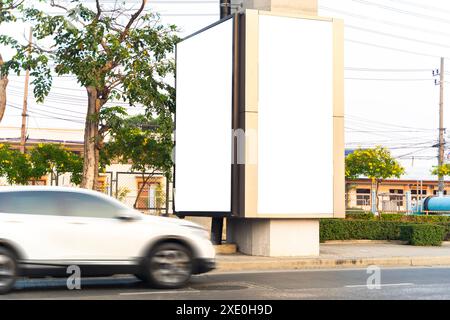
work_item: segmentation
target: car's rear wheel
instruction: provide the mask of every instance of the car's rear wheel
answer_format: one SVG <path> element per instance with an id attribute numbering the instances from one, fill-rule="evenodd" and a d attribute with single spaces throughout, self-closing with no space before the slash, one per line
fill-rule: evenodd
<path id="1" fill-rule="evenodd" d="M 151 252 L 145 261 L 144 266 L 144 270 L 142 277 L 151 285 L 158 288 L 171 289 L 183 287 L 188 283 L 192 274 L 193 264 L 192 255 L 189 249 L 181 244 L 168 242 L 157 245 Z"/>
<path id="2" fill-rule="evenodd" d="M 17 262 L 14 254 L 10 251 L 4 248 L 0 248 L 0 294 L 5 294 L 11 291 L 14 286 L 16 280 L 17 274 Z"/>

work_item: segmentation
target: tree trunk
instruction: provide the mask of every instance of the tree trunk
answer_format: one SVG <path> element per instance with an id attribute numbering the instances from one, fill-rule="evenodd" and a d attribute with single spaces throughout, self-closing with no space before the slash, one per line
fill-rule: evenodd
<path id="1" fill-rule="evenodd" d="M 154 174 L 149 174 L 146 179 L 145 177 L 145 173 L 142 173 L 142 180 L 143 182 L 141 187 L 138 191 L 138 193 L 136 199 L 134 203 L 133 208 L 137 209 L 137 204 L 141 194 L 142 194 L 143 191 L 149 180 L 153 175 Z M 150 189 L 149 187 L 149 191 L 150 193 Z"/>
<path id="2" fill-rule="evenodd" d="M 2 120 L 5 112 L 6 106 L 6 98 L 7 100 L 6 94 L 6 90 L 8 83 L 8 79 L 6 75 L 4 76 L 0 71 L 0 123 Z M 3 64 L 3 60 L 1 54 L 0 55 L 0 68 L 1 68 Z"/>
<path id="3" fill-rule="evenodd" d="M 97 90 L 93 87 L 87 87 L 88 101 L 88 107 L 86 119 L 84 141 L 84 152 L 83 173 L 81 185 L 82 188 L 91 189 L 95 189 L 96 187 L 98 178 L 99 154 L 97 147 L 96 139 L 98 139 L 99 119 L 92 119 L 98 112 L 100 108 L 100 103 Z"/>
<path id="4" fill-rule="evenodd" d="M 375 193 L 376 197 L 376 209 L 377 207 L 378 217 L 380 221 L 381 219 L 381 213 L 379 211 L 379 196 L 378 198 L 379 187 L 380 181 L 378 180 L 376 180 L 376 189 Z"/>

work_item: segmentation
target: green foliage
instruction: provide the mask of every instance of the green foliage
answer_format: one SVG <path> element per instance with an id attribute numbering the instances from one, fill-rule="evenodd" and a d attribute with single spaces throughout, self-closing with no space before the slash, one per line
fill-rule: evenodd
<path id="1" fill-rule="evenodd" d="M 53 173 L 71 173 L 71 182 L 78 185 L 81 181 L 81 176 L 83 164 L 82 158 L 74 153 L 67 150 L 62 145 L 50 144 L 41 144 L 30 150 L 29 157 L 34 170 L 38 170 L 38 172 L 44 172 L 44 174 Z"/>
<path id="2" fill-rule="evenodd" d="M 394 177 L 399 178 L 405 171 L 403 167 L 392 157 L 389 150 L 380 146 L 369 149 L 357 149 L 346 157 L 345 163 L 346 167 L 345 174 L 348 179 L 353 179 L 364 176 L 374 181 Z"/>
<path id="3" fill-rule="evenodd" d="M 440 246 L 442 243 L 443 238 L 444 240 L 445 229 L 443 226 L 428 224 L 409 224 L 400 226 L 400 239 L 408 242 L 409 244 L 417 246 Z"/>
<path id="4" fill-rule="evenodd" d="M 167 81 L 174 76 L 175 64 L 173 57 L 175 45 L 179 40 L 176 34 L 177 28 L 173 25 L 162 25 L 159 15 L 148 10 L 145 6 L 147 2 L 143 1 L 138 9 L 127 6 L 127 2 L 117 2 L 113 9 L 104 10 L 101 4 L 93 10 L 84 5 L 85 1 L 73 0 L 60 5 L 52 1 L 43 1 L 65 13 L 59 14 L 49 14 L 36 8 L 29 2 L 19 8 L 23 21 L 34 25 L 33 32 L 34 43 L 31 49 L 10 36 L 0 34 L 0 44 L 14 48 L 15 54 L 11 60 L 5 62 L 0 71 L 4 74 L 14 73 L 19 74 L 24 70 L 30 70 L 35 99 L 41 103 L 49 93 L 53 83 L 52 75 L 73 75 L 80 86 L 87 88 L 89 104 L 85 140 L 87 158 L 94 158 L 95 161 L 86 162 L 84 182 L 94 180 L 86 178 L 92 176 L 98 161 L 97 151 L 102 149 L 104 145 L 103 137 L 109 129 L 97 131 L 98 122 L 104 114 L 100 114 L 105 104 L 112 101 L 123 101 L 132 106 L 144 106 L 147 114 L 157 117 L 160 124 L 171 125 L 171 118 L 175 110 L 175 90 Z M 166 146 L 154 138 L 138 142 L 138 135 L 133 133 L 132 141 L 123 138 L 123 142 L 131 142 L 145 147 L 140 150 L 151 150 L 156 153 L 165 151 Z M 167 161 L 151 154 L 152 162 L 158 167 L 166 167 Z M 135 169 L 143 170 L 143 164 L 150 162 L 141 158 Z M 139 159 L 136 151 L 128 159 Z M 128 14 L 129 10 L 135 10 L 132 14 Z"/>
<path id="5" fill-rule="evenodd" d="M 13 14 L 13 10 L 16 9 L 22 9 L 24 0 L 0 0 L 0 24 L 4 22 L 11 22 L 16 21 L 16 17 Z"/>
<path id="6" fill-rule="evenodd" d="M 444 164 L 440 166 L 434 166 L 431 171 L 432 176 L 433 175 L 440 176 L 449 176 L 450 174 L 450 164 Z"/>
<path id="7" fill-rule="evenodd" d="M 376 218 L 372 218 L 369 220 L 339 219 L 320 219 L 320 242 L 331 240 L 403 240 L 408 241 L 413 245 L 437 245 L 444 239 L 450 239 L 450 221 L 437 221 L 434 223 L 422 223 L 419 221 L 401 221 L 371 220 Z M 406 226 L 414 226 L 413 231 L 407 228 L 401 236 L 401 229 Z M 410 232 L 411 236 L 407 237 L 405 232 Z"/>
<path id="8" fill-rule="evenodd" d="M 381 213 L 381 221 L 395 221 L 404 222 L 425 223 L 450 223 L 450 216 L 426 215 L 411 215 L 399 214 Z M 346 213 L 346 219 L 351 220 L 373 220 L 378 219 L 371 213 Z"/>
<path id="9" fill-rule="evenodd" d="M 0 176 L 5 176 L 10 184 L 26 184 L 29 180 L 34 179 L 40 172 L 37 170 L 33 170 L 28 156 L 19 152 L 18 150 L 11 149 L 8 144 L 0 144 Z M 43 175 L 41 174 L 38 178 L 39 178 Z"/>
<path id="10" fill-rule="evenodd" d="M 125 164 L 132 164 L 132 171 L 143 172 L 149 172 L 158 171 L 163 173 L 170 177 L 171 168 L 173 164 L 172 159 L 173 142 L 172 139 L 173 125 L 171 117 L 167 118 L 161 115 L 155 119 L 149 115 L 126 116 L 124 110 L 118 107 L 104 109 L 100 113 L 102 128 L 107 128 L 107 133 L 110 138 L 105 144 L 101 152 L 101 160 L 102 166 L 109 165 L 113 159 Z"/>
<path id="11" fill-rule="evenodd" d="M 321 242 L 329 240 L 357 240 L 361 239 L 374 240 L 398 240 L 400 237 L 400 226 L 405 224 L 401 222 L 383 221 L 357 220 L 331 219 L 320 219 L 320 240 Z"/>
<path id="12" fill-rule="evenodd" d="M 65 149 L 61 145 L 47 144 L 41 144 L 32 149 L 28 154 L 22 154 L 20 151 L 12 149 L 8 144 L 0 144 L 0 176 L 5 176 L 10 184 L 20 184 L 25 185 L 31 180 L 36 180 L 49 173 L 64 173 L 68 172 L 72 173 L 71 180 L 74 184 L 79 184 L 81 180 L 82 160 L 79 156 Z"/>
<path id="13" fill-rule="evenodd" d="M 375 220 L 376 218 L 376 217 L 373 213 L 369 212 L 354 212 L 348 213 L 347 211 L 345 218 L 349 220 Z"/>
<path id="14" fill-rule="evenodd" d="M 158 14 L 144 10 L 136 10 L 132 17 L 124 14 L 125 2 L 118 4 L 115 10 L 102 11 L 101 7 L 96 10 L 92 10 L 83 4 L 82 0 L 74 0 L 67 4 L 65 14 L 50 15 L 28 4 L 20 7 L 24 21 L 34 23 L 33 36 L 36 41 L 45 43 L 48 50 L 39 45 L 33 46 L 31 57 L 27 55 L 28 46 L 22 46 L 14 39 L 7 36 L 0 37 L 0 43 L 16 49 L 16 55 L 9 61 L 5 63 L 5 70 L 17 73 L 28 68 L 32 70 L 35 97 L 42 102 L 52 86 L 52 70 L 59 75 L 73 74 L 81 86 L 96 88 L 102 104 L 111 99 L 127 101 L 131 105 L 142 104 L 151 112 L 161 113 L 174 112 L 174 89 L 166 83 L 165 78 L 173 74 L 175 66 L 169 55 L 173 53 L 175 43 L 180 40 L 175 33 L 177 29 L 174 25 L 162 25 Z"/>

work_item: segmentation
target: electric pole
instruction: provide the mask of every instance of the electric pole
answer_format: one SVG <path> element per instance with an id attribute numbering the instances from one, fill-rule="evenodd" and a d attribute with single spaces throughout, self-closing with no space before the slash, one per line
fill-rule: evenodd
<path id="1" fill-rule="evenodd" d="M 26 71 L 25 78 L 24 92 L 23 105 L 22 117 L 21 136 L 20 149 L 21 153 L 25 153 L 26 137 L 27 118 L 28 96 L 29 82 L 30 72 L 29 67 Z M 29 35 L 28 55 L 31 56 L 32 37 L 32 28 L 30 28 Z"/>
<path id="2" fill-rule="evenodd" d="M 445 145 L 444 136 L 444 131 L 445 131 L 443 118 L 444 94 L 444 73 L 445 75 L 444 66 L 444 59 L 445 58 L 441 57 L 439 74 L 440 78 L 439 82 L 440 88 L 439 114 L 439 143 L 438 160 L 438 164 L 440 168 L 444 163 L 444 149 Z M 439 195 L 443 195 L 444 191 L 444 179 L 443 175 L 438 175 L 438 187 Z"/>
<path id="3" fill-rule="evenodd" d="M 220 245 L 222 242 L 223 225 L 224 219 L 223 217 L 213 217 L 211 223 L 211 239 L 212 243 L 216 245 Z M 220 19 L 222 19 L 230 15 L 231 15 L 231 0 L 220 0 Z"/>

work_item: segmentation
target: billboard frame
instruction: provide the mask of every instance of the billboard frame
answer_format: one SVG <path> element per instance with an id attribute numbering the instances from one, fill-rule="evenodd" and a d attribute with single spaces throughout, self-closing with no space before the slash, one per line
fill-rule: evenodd
<path id="1" fill-rule="evenodd" d="M 231 130 L 235 130 L 237 125 L 238 113 L 239 92 L 238 88 L 239 80 L 237 77 L 239 76 L 239 29 L 240 15 L 238 13 L 226 17 L 187 36 L 177 43 L 175 50 L 175 67 L 177 64 L 177 44 L 189 39 L 229 20 L 233 20 L 232 43 L 232 93 L 232 104 L 230 105 L 231 119 Z M 174 124 L 174 153 L 175 161 L 173 167 L 173 199 L 172 208 L 175 215 L 179 217 L 191 216 L 212 217 L 230 217 L 234 210 L 235 186 L 237 178 L 235 164 L 236 153 L 233 149 L 235 149 L 234 136 L 230 148 L 234 148 L 232 149 L 233 161 L 230 163 L 231 167 L 231 176 L 230 211 L 176 211 L 176 163 L 176 136 L 177 132 L 176 127 L 176 121 L 177 113 L 175 108 Z M 175 91 L 177 88 L 177 81 L 175 76 Z"/>
<path id="2" fill-rule="evenodd" d="M 322 21 L 332 23 L 333 29 L 333 73 L 332 77 L 333 85 L 333 201 L 333 213 L 320 214 L 316 213 L 288 214 L 259 214 L 258 209 L 258 164 L 246 164 L 244 172 L 241 176 L 244 196 L 243 207 L 239 212 L 238 217 L 245 218 L 298 219 L 337 218 L 345 217 L 345 203 L 344 199 L 345 189 L 344 128 L 344 24 L 342 19 L 305 15 L 293 13 L 245 9 L 245 51 L 243 55 L 243 66 L 246 79 L 245 84 L 243 110 L 240 120 L 244 122 L 245 131 L 258 129 L 259 89 L 259 82 L 258 78 L 259 70 L 259 16 L 271 16 Z M 248 145 L 246 140 L 246 152 L 249 151 Z"/>

